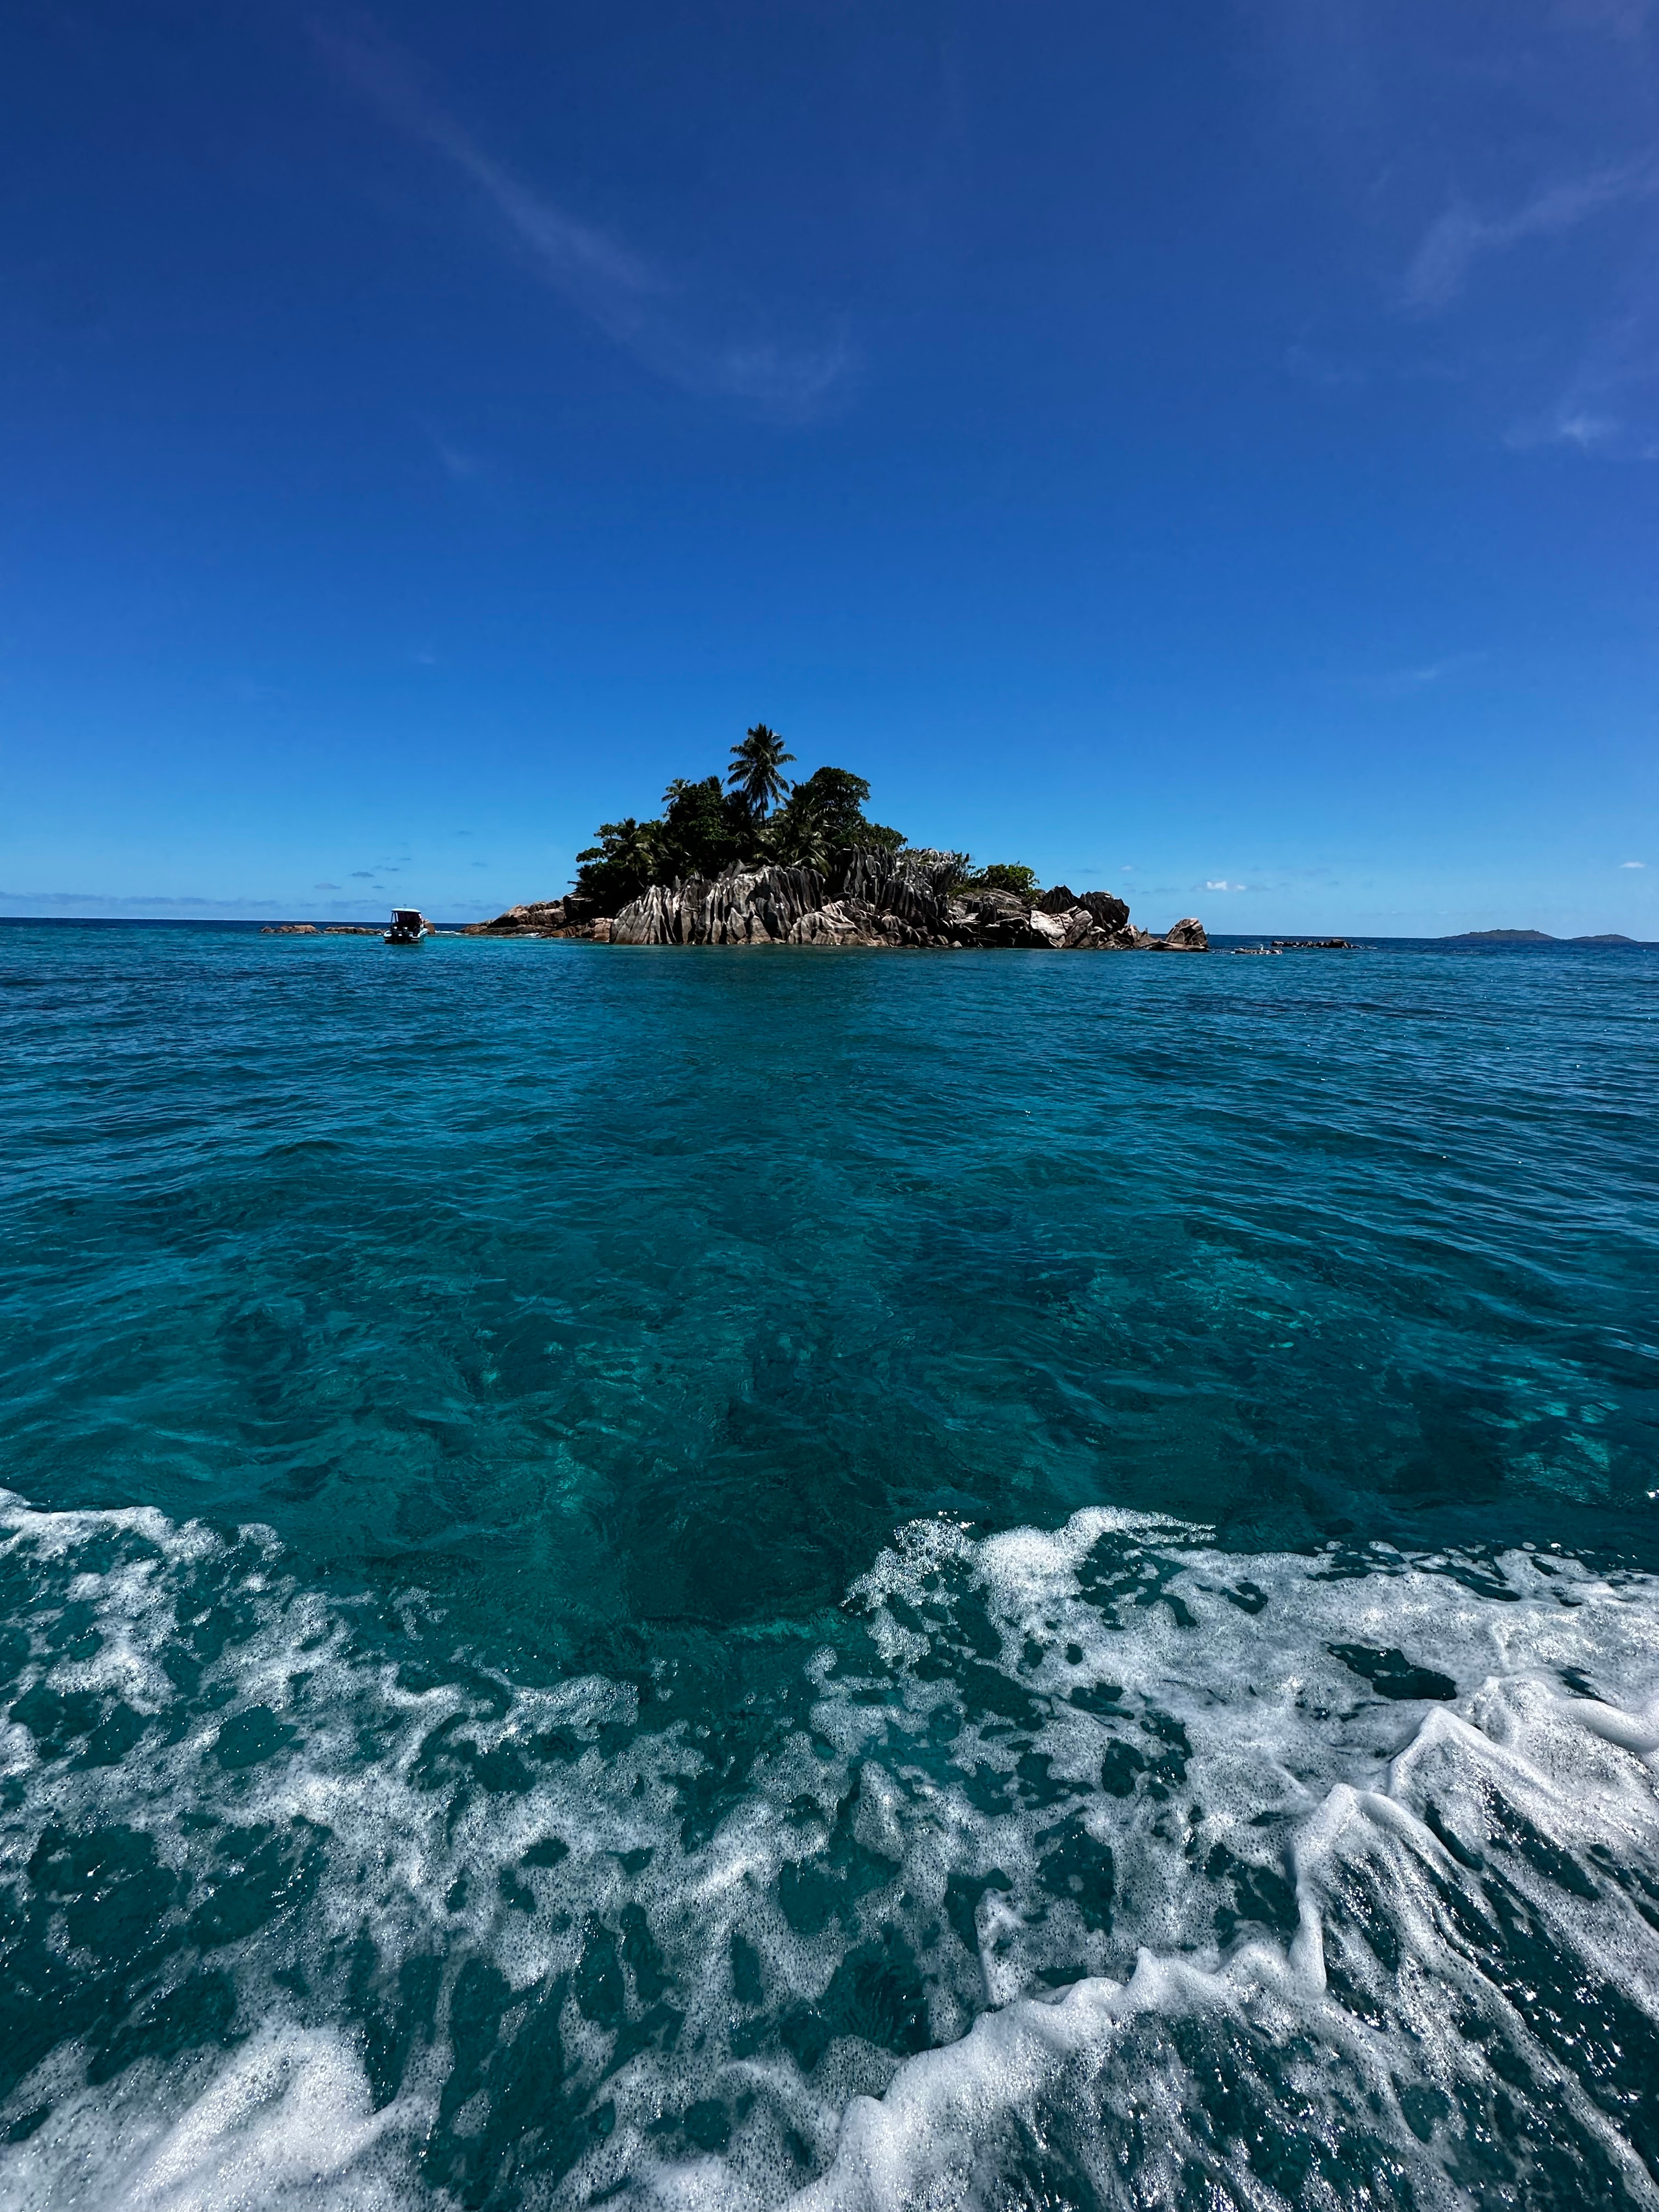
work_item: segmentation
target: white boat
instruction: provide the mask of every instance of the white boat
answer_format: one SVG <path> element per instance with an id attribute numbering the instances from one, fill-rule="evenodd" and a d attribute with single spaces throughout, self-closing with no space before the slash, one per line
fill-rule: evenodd
<path id="1" fill-rule="evenodd" d="M 418 909 L 398 908 L 392 911 L 390 926 L 385 933 L 384 941 L 389 945 L 404 945 L 419 944 L 426 934 L 430 933 L 430 927 Z"/>

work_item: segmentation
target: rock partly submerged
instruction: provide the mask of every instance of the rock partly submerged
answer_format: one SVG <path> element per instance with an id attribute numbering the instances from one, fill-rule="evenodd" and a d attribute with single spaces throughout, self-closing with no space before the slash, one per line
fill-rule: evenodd
<path id="1" fill-rule="evenodd" d="M 578 896 L 519 905 L 465 933 L 487 936 L 581 937 L 627 945 L 775 945 L 855 947 L 1206 951 L 1210 947 L 1201 921 L 1188 916 L 1160 938 L 1130 925 L 1127 903 L 1108 892 L 1074 893 L 1061 884 L 1032 902 L 1004 891 L 951 890 L 957 863 L 951 855 L 920 852 L 894 854 L 866 849 L 841 854 L 828 870 L 776 866 L 732 869 L 717 877 L 651 886 L 613 918 L 598 914 L 592 902 Z"/>
<path id="2" fill-rule="evenodd" d="M 1334 937 L 1322 939 L 1275 939 L 1267 942 L 1232 947 L 1233 957 L 1279 957 L 1285 953 L 1304 951 L 1356 949 L 1352 940 Z"/>

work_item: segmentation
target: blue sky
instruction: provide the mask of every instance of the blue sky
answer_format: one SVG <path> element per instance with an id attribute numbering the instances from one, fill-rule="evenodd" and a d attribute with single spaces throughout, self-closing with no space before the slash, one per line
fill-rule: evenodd
<path id="1" fill-rule="evenodd" d="M 1214 927 L 1429 932 L 1505 924 L 1658 937 L 1659 4 L 1626 0 L 1193 0 L 1191 6 L 850 0 L 338 8 L 329 0 L 11 0 L 0 43 L 0 912 L 378 915 L 394 896 L 458 919 L 561 890 L 599 818 L 653 811 L 669 776 L 710 772 L 753 720 L 781 727 L 800 760 L 866 774 L 877 814 L 914 836 L 1124 892 L 1149 926 L 1197 911 Z"/>

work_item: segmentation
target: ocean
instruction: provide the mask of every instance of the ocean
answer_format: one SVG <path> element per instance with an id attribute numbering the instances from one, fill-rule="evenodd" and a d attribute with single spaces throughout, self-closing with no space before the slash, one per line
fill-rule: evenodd
<path id="1" fill-rule="evenodd" d="M 1376 949 L 1279 957 L 614 949 L 571 943 L 269 939 L 243 927 L 0 924 L 0 2204 L 9 2208 L 1510 2208 L 1659 2203 L 1659 951 Z"/>

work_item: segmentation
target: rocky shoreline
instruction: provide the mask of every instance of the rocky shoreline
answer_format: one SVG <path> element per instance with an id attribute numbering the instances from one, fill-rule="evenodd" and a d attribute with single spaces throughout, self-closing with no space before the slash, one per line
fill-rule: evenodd
<path id="1" fill-rule="evenodd" d="M 1188 916 L 1159 937 L 1131 925 L 1126 902 L 1107 892 L 1075 893 L 1060 884 L 1030 902 L 1008 891 L 949 889 L 957 862 L 954 855 L 862 849 L 839 855 L 828 870 L 776 866 L 730 869 L 717 877 L 651 886 L 613 915 L 601 913 L 597 901 L 580 895 L 515 906 L 489 922 L 468 926 L 463 935 L 504 938 L 580 938 L 619 945 L 781 945 L 834 947 L 1201 951 L 1211 949 L 1201 921 Z"/>

